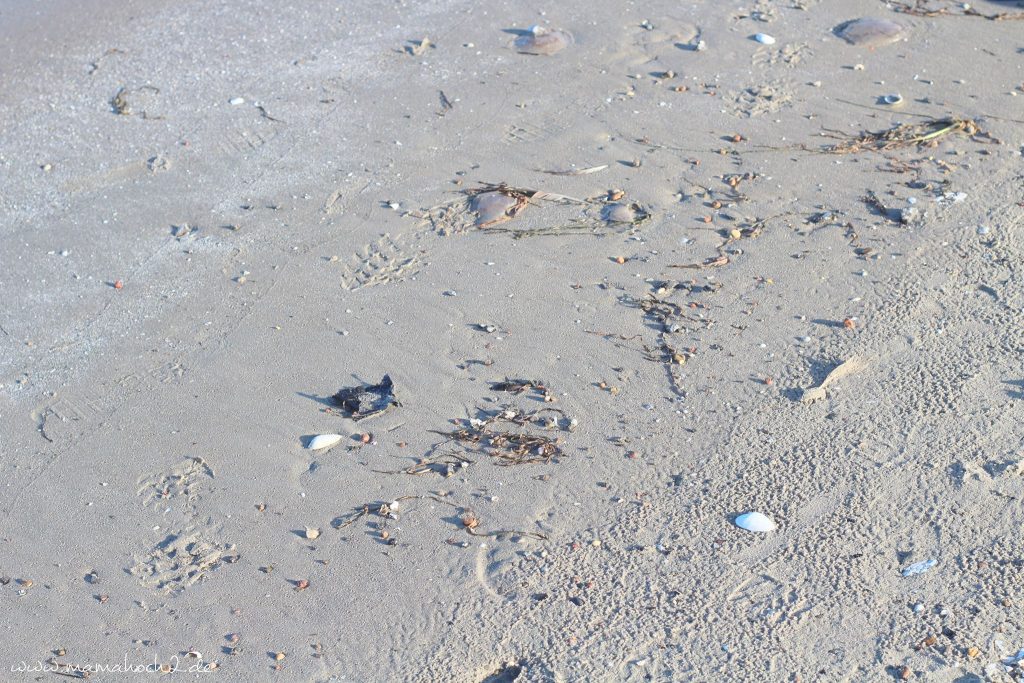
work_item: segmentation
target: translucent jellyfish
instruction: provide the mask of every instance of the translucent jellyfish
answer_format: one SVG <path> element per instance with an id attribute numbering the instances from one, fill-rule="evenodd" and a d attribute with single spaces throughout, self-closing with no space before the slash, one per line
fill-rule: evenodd
<path id="1" fill-rule="evenodd" d="M 608 205 L 604 208 L 603 215 L 604 220 L 611 223 L 633 223 L 636 219 L 636 213 L 631 205 L 623 203 L 616 203 Z"/>
<path id="2" fill-rule="evenodd" d="M 886 19 L 867 17 L 845 22 L 834 29 L 835 34 L 854 45 L 866 47 L 876 47 L 893 43 L 903 39 L 906 35 L 906 29 L 900 24 Z"/>
<path id="3" fill-rule="evenodd" d="M 491 191 L 475 195 L 471 203 L 471 209 L 477 213 L 477 219 L 475 224 L 480 228 L 509 220 L 513 216 L 511 212 L 519 202 L 516 198 L 497 191 Z"/>
<path id="4" fill-rule="evenodd" d="M 516 39 L 515 46 L 520 53 L 549 56 L 557 53 L 574 43 L 574 39 L 569 32 L 562 30 L 550 30 L 543 27 L 536 26 L 531 29 L 529 33 Z"/>
<path id="5" fill-rule="evenodd" d="M 639 203 L 635 202 L 631 203 L 619 202 L 605 205 L 602 209 L 601 216 L 607 223 L 614 224 L 630 224 L 637 225 L 647 220 L 650 216 L 649 210 Z"/>

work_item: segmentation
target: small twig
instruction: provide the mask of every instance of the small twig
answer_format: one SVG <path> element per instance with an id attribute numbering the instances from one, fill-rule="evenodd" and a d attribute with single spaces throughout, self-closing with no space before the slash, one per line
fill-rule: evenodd
<path id="1" fill-rule="evenodd" d="M 702 269 L 714 267 L 719 267 L 727 265 L 730 261 L 729 257 L 725 255 L 720 255 L 716 257 L 710 257 L 699 263 L 687 264 L 672 264 L 667 267 L 673 268 L 696 269 Z"/>
<path id="2" fill-rule="evenodd" d="M 608 168 L 607 164 L 581 169 L 573 169 L 560 171 L 548 170 L 541 170 L 539 171 L 551 175 L 564 176 L 577 176 L 586 175 L 604 170 Z"/>

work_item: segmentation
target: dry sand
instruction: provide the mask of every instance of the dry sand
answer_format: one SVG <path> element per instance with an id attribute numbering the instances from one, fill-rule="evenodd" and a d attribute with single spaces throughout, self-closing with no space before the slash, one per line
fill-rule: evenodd
<path id="1" fill-rule="evenodd" d="M 976 16 L 1024 12 L 1017 2 L 928 3 L 949 12 L 927 17 L 871 0 L 711 2 L 303 2 L 7 2 L 0 6 L 0 292 L 2 681 L 52 680 L 36 663 L 87 666 L 217 665 L 206 681 L 939 681 L 1018 680 L 1013 658 L 1024 645 L 1024 446 L 1024 164 L 1024 21 Z M 501 466 L 501 450 L 441 436 L 503 409 L 560 409 L 554 425 L 510 426 L 557 439 L 546 462 Z M 333 392 L 390 374 L 401 405 L 356 423 L 330 405 Z M 479 228 L 464 193 L 483 182 L 548 193 L 519 200 L 515 219 Z M 832 29 L 864 15 L 901 22 L 903 39 L 874 49 L 845 43 Z M 571 32 L 573 43 L 554 56 L 521 55 L 514 45 L 535 24 Z M 634 224 L 601 222 L 612 188 L 651 216 Z M 542 380 L 552 399 L 492 390 L 505 377 Z M 764 512 L 779 528 L 762 535 L 736 528 L 737 514 Z M 471 464 L 404 475 L 420 458 L 467 458 Z M 904 124 L 926 126 L 896 142 L 852 138 Z M 326 432 L 345 437 L 330 451 L 305 450 L 307 438 Z M 145 680 L 145 674 L 105 671 L 92 680 Z M 928 559 L 936 563 L 919 576 L 901 572 Z M 377 508 L 404 497 L 392 519 Z M 579 176 L 543 172 L 605 167 Z"/>

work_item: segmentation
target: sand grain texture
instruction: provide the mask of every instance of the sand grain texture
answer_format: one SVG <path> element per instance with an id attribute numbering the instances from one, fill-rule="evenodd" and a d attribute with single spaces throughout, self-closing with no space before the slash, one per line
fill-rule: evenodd
<path id="1" fill-rule="evenodd" d="M 218 662 L 212 681 L 739 681 L 1020 680 L 1002 664 L 1024 647 L 1020 566 L 1024 558 L 1024 330 L 1021 22 L 965 14 L 909 15 L 881 2 L 557 2 L 544 7 L 452 0 L 328 3 L 15 2 L 0 8 L 0 292 L 0 564 L 4 668 L 53 659 L 66 665 L 171 662 Z M 355 422 L 330 397 L 389 376 L 399 405 Z M 843 144 L 864 134 L 953 117 L 978 127 L 894 145 Z M 903 39 L 876 48 L 844 42 L 834 27 L 866 15 L 901 23 Z M 516 42 L 535 24 L 573 36 L 556 54 L 520 54 Z M 763 511 L 779 528 L 748 534 L 731 522 L 746 510 Z M 485 424 L 504 431 L 494 444 L 449 435 Z M 852 356 L 871 361 L 840 379 L 828 374 Z M 329 450 L 303 447 L 319 433 L 344 437 Z M 971 3 L 983 14 L 1014 11 L 1008 3 Z M 492 388 L 509 378 L 530 378 L 519 392 Z M 937 564 L 917 577 L 900 570 L 931 558 Z M 138 681 L 138 674 L 112 672 L 93 680 Z M 899 109 L 878 104 L 891 91 L 903 94 Z M 482 199 L 481 189 L 500 187 L 515 194 Z M 508 444 L 530 446 L 512 459 L 500 455 Z M 778 40 L 771 48 L 749 38 L 764 31 Z"/>

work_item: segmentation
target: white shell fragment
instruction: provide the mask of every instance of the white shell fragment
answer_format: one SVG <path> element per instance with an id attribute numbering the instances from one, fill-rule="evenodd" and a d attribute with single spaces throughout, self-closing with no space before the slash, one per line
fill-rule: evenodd
<path id="1" fill-rule="evenodd" d="M 341 442 L 344 437 L 337 434 L 322 434 L 314 437 L 309 441 L 306 447 L 310 450 L 320 450 L 332 447 Z"/>
<path id="2" fill-rule="evenodd" d="M 762 44 L 767 45 L 772 45 L 776 43 L 776 39 L 772 36 L 764 33 L 756 33 L 753 39 Z"/>
<path id="3" fill-rule="evenodd" d="M 890 94 L 882 96 L 882 99 L 885 104 L 893 105 L 901 103 L 903 101 L 903 97 L 899 94 Z"/>
<path id="4" fill-rule="evenodd" d="M 932 568 L 937 564 L 937 560 L 933 559 L 928 559 L 911 565 L 901 570 L 901 575 L 907 577 L 922 574 Z"/>
<path id="5" fill-rule="evenodd" d="M 775 530 L 777 527 L 774 521 L 767 516 L 759 512 L 754 511 L 745 513 L 738 516 L 735 520 L 735 524 L 740 528 L 751 532 L 760 533 L 766 533 Z"/>
<path id="6" fill-rule="evenodd" d="M 306 527 L 304 532 L 305 538 L 311 540 L 315 540 L 320 536 L 321 532 L 319 528 Z"/>

